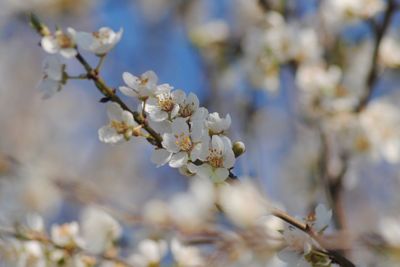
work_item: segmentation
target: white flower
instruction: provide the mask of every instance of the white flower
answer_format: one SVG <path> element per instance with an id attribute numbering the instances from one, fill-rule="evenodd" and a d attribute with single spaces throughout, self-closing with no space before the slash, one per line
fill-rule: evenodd
<path id="1" fill-rule="evenodd" d="M 82 220 L 82 236 L 84 240 L 86 245 L 86 249 L 90 252 L 95 254 L 99 254 L 103 252 L 112 247 L 114 241 L 115 241 L 121 236 L 122 230 L 120 225 L 114 218 L 104 211 L 98 208 L 94 207 L 89 207 L 84 210 L 81 220 Z"/>
<path id="2" fill-rule="evenodd" d="M 189 118 L 193 116 L 197 111 L 198 113 L 199 105 L 199 101 L 197 96 L 193 93 L 189 93 L 188 97 L 183 91 L 183 99 L 184 99 L 180 105 L 179 113 L 179 117 L 180 116 L 184 118 Z"/>
<path id="3" fill-rule="evenodd" d="M 291 225 L 284 229 L 283 236 L 287 244 L 287 247 L 278 253 L 278 257 L 283 261 L 287 263 L 291 266 L 315 266 L 309 263 L 320 264 L 317 266 L 330 266 L 331 261 L 328 256 L 316 254 L 313 257 L 313 248 L 320 248 L 319 244 L 309 235 L 303 231 Z M 324 205 L 320 204 L 315 208 L 315 213 L 306 218 L 306 223 L 311 225 L 316 231 L 321 232 L 325 230 L 329 223 L 332 216 L 332 210 L 327 210 Z"/>
<path id="4" fill-rule="evenodd" d="M 21 267 L 45 267 L 46 265 L 46 258 L 41 243 L 36 241 L 25 241 L 27 242 L 17 243 L 16 249 L 18 253 L 18 258 L 16 262 L 16 266 Z"/>
<path id="5" fill-rule="evenodd" d="M 168 205 L 170 217 L 174 222 L 177 225 L 181 228 L 189 230 L 194 230 L 206 225 L 205 223 L 214 207 L 215 200 L 216 198 L 214 186 L 209 179 L 203 179 L 199 177 L 192 177 L 189 190 L 186 192 L 175 194 L 173 198 L 169 201 Z"/>
<path id="6" fill-rule="evenodd" d="M 148 98 L 145 104 L 145 110 L 149 115 L 151 120 L 158 121 L 156 122 L 164 121 L 168 119 L 170 120 L 176 117 L 178 114 L 180 107 L 179 105 L 183 103 L 185 95 L 183 91 L 179 90 L 172 91 L 173 88 L 167 84 L 158 85 L 154 95 L 155 96 Z"/>
<path id="7" fill-rule="evenodd" d="M 172 133 L 167 133 L 163 134 L 163 139 L 162 144 L 165 149 L 158 149 L 154 151 L 153 160 L 159 167 L 169 161 L 169 165 L 174 168 L 179 168 L 187 164 L 189 160 L 194 161 L 205 157 L 208 149 L 208 144 L 209 136 L 204 134 L 204 129 L 200 126 L 196 126 L 198 123 L 191 127 L 191 131 L 189 131 L 189 126 L 187 120 L 179 117 L 174 120 L 171 125 Z"/>
<path id="8" fill-rule="evenodd" d="M 181 267 L 197 267 L 204 266 L 205 262 L 198 248 L 194 246 L 187 246 L 183 245 L 180 241 L 175 238 L 171 240 L 171 250 L 176 263 Z"/>
<path id="9" fill-rule="evenodd" d="M 400 123 L 399 108 L 394 104 L 386 99 L 381 98 L 372 101 L 360 115 L 360 120 L 361 126 L 367 138 L 367 142 L 373 159 L 384 159 L 390 163 L 398 163 L 400 160 Z"/>
<path id="10" fill-rule="evenodd" d="M 83 245 L 82 240 L 79 236 L 79 226 L 77 222 L 72 222 L 70 223 L 66 223 L 62 225 L 52 225 L 51 230 L 51 240 L 57 245 L 65 247 L 72 247 L 79 246 Z"/>
<path id="11" fill-rule="evenodd" d="M 206 177 L 217 183 L 222 182 L 229 176 L 229 169 L 233 167 L 235 162 L 235 157 L 232 149 L 232 145 L 230 139 L 225 136 L 212 135 L 211 143 L 208 149 L 207 156 L 204 158 L 199 158 L 204 162 L 202 165 L 198 166 L 191 164 L 188 166 L 191 171 L 196 173 L 202 177 Z"/>
<path id="12" fill-rule="evenodd" d="M 327 3 L 327 11 L 337 16 L 341 19 L 368 18 L 372 17 L 376 15 L 380 12 L 384 10 L 385 6 L 385 1 L 381 0 L 350 0 L 352 1 L 344 0 L 328 0 Z"/>
<path id="13" fill-rule="evenodd" d="M 107 113 L 111 123 L 100 128 L 98 132 L 100 141 L 107 143 L 115 143 L 119 142 L 124 139 L 129 140 L 132 135 L 137 135 L 138 124 L 135 121 L 131 112 L 122 109 L 120 105 L 116 103 L 110 103 L 107 107 Z"/>
<path id="14" fill-rule="evenodd" d="M 43 71 L 44 75 L 41 81 L 38 86 L 38 89 L 42 92 L 44 100 L 53 96 L 57 92 L 61 90 L 62 86 L 65 82 L 64 76 L 65 66 L 61 61 L 59 57 L 55 56 L 49 56 L 44 59 L 43 65 Z"/>
<path id="15" fill-rule="evenodd" d="M 154 93 L 157 88 L 158 76 L 152 71 L 147 71 L 139 77 L 134 76 L 130 73 L 126 72 L 123 73 L 123 80 L 127 86 L 123 86 L 119 87 L 122 93 L 128 96 L 135 97 L 141 100 L 146 100 L 150 96 L 154 95 Z"/>
<path id="16" fill-rule="evenodd" d="M 145 239 L 140 242 L 138 246 L 138 251 L 129 258 L 129 262 L 135 266 L 141 267 L 156 266 L 161 262 L 162 258 L 166 255 L 167 251 L 167 243 L 163 240 L 156 241 L 149 239 Z"/>
<path id="17" fill-rule="evenodd" d="M 94 53 L 97 55 L 103 55 L 107 53 L 120 41 L 123 31 L 121 28 L 118 32 L 115 32 L 111 29 L 107 27 L 102 27 L 96 32 L 91 33 L 85 32 L 77 32 L 75 35 L 76 42 L 79 47 L 83 49 Z"/>
<path id="18" fill-rule="evenodd" d="M 383 38 L 381 44 L 379 48 L 379 59 L 381 63 L 385 66 L 395 68 L 400 66 L 400 41 L 398 37 L 393 34 L 388 34 Z"/>
<path id="19" fill-rule="evenodd" d="M 288 264 L 288 266 L 300 267 L 307 266 L 311 267 L 312 265 L 307 262 L 304 258 L 304 254 L 305 255 L 309 254 L 312 250 L 312 244 L 314 243 L 310 236 L 302 231 L 292 226 L 288 226 L 290 227 L 286 227 L 283 233 L 283 236 L 288 246 L 277 254 L 278 258 Z"/>
<path id="20" fill-rule="evenodd" d="M 67 58 L 71 58 L 77 55 L 77 51 L 75 47 L 75 43 L 74 39 L 75 31 L 69 27 L 66 34 L 60 30 L 58 30 L 52 35 L 48 35 L 43 37 L 41 41 L 41 45 L 44 50 L 48 53 L 53 54 L 60 53 L 63 57 Z"/>
<path id="21" fill-rule="evenodd" d="M 225 118 L 221 118 L 219 114 L 220 113 L 215 112 L 209 114 L 206 121 L 206 126 L 210 131 L 213 134 L 218 134 L 222 133 L 227 130 L 228 130 L 231 124 L 231 118 L 229 114 L 227 114 Z"/>
<path id="22" fill-rule="evenodd" d="M 233 221 L 237 225 L 244 227 L 254 226 L 260 218 L 268 213 L 268 208 L 266 200 L 262 196 L 258 191 L 254 185 L 247 181 L 240 183 L 235 183 L 231 185 L 227 185 L 221 188 L 219 200 L 222 208 L 229 219 Z"/>
<path id="23" fill-rule="evenodd" d="M 395 247 L 400 247 L 400 229 L 399 218 L 387 217 L 383 217 L 379 222 L 379 231 L 386 242 Z"/>

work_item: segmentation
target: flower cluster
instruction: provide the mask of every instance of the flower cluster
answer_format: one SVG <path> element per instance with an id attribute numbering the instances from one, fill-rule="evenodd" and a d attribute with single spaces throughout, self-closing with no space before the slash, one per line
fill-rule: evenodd
<path id="1" fill-rule="evenodd" d="M 119 223 L 110 215 L 101 209 L 93 206 L 90 206 L 83 211 L 81 222 L 75 221 L 59 225 L 54 223 L 51 227 L 49 235 L 47 234 L 41 217 L 37 215 L 30 215 L 26 226 L 22 229 L 18 230 L 16 235 L 23 237 L 20 241 L 16 241 L 13 245 L 13 248 L 18 257 L 19 266 L 51 266 L 60 266 L 56 264 L 65 263 L 61 266 L 93 267 L 102 262 L 98 259 L 105 255 L 112 260 L 116 255 L 116 242 L 120 237 L 122 233 L 122 229 Z"/>
<path id="2" fill-rule="evenodd" d="M 173 168 L 178 168 L 184 173 L 192 175 L 196 173 L 200 176 L 209 178 L 217 183 L 222 182 L 227 179 L 235 162 L 235 157 L 231 141 L 226 135 L 232 121 L 228 113 L 225 118 L 216 113 L 209 113 L 206 108 L 200 107 L 198 98 L 194 93 L 187 94 L 181 90 L 176 90 L 168 84 L 158 84 L 158 76 L 152 71 L 148 71 L 137 77 L 127 72 L 123 74 L 123 79 L 126 85 L 119 88 L 122 93 L 128 96 L 137 98 L 141 103 L 142 116 L 149 119 L 149 124 L 158 129 L 162 139 L 162 147 L 156 148 L 152 156 L 152 160 L 158 167 L 167 164 Z M 99 132 L 100 140 L 107 143 L 116 143 L 123 139 L 128 139 L 133 135 L 140 136 L 136 130 L 139 125 L 135 124 L 131 113 L 124 111 L 116 102 L 108 105 L 108 112 L 110 120 L 110 124 L 101 128 Z"/>
<path id="3" fill-rule="evenodd" d="M 59 29 L 52 33 L 47 29 L 43 31 L 44 35 L 41 41 L 41 45 L 44 51 L 50 54 L 45 60 L 43 64 L 44 77 L 38 88 L 43 92 L 43 98 L 49 98 L 59 91 L 69 78 L 65 70 L 65 65 L 58 56 L 59 55 L 66 59 L 70 59 L 78 55 L 78 49 L 80 49 L 91 52 L 100 57 L 104 57 L 120 40 L 123 32 L 122 29 L 118 32 L 114 32 L 112 29 L 105 27 L 99 29 L 99 31 L 91 33 L 85 32 L 78 32 L 71 28 L 68 28 L 66 33 Z"/>

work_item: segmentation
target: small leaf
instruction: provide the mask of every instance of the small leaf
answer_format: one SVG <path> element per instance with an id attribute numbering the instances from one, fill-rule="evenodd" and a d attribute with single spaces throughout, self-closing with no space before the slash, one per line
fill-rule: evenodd
<path id="1" fill-rule="evenodd" d="M 106 103 L 110 101 L 112 99 L 109 97 L 104 97 L 100 99 L 99 102 L 104 103 Z"/>

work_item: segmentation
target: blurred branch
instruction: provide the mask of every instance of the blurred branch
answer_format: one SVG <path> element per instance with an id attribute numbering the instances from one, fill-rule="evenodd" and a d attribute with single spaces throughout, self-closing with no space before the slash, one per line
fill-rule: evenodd
<path id="1" fill-rule="evenodd" d="M 385 11 L 383 20 L 381 25 L 377 24 L 372 20 L 372 26 L 375 37 L 375 40 L 370 69 L 367 77 L 366 84 L 366 89 L 365 93 L 361 97 L 360 101 L 356 107 L 354 111 L 357 113 L 361 112 L 367 105 L 370 100 L 377 81 L 378 75 L 378 63 L 379 53 L 381 42 L 390 25 L 391 20 L 397 8 L 397 4 L 396 4 L 395 0 L 388 0 L 387 5 L 386 11 Z"/>

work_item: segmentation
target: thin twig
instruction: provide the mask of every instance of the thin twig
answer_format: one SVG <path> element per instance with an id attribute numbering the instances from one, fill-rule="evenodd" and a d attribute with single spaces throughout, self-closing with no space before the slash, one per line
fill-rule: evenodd
<path id="1" fill-rule="evenodd" d="M 367 105 L 370 100 L 373 93 L 378 76 L 378 64 L 379 52 L 382 40 L 390 25 L 391 20 L 397 8 L 397 5 L 394 0 L 389 0 L 387 3 L 387 7 L 384 16 L 383 21 L 381 25 L 377 25 L 372 23 L 375 36 L 374 50 L 373 51 L 370 70 L 369 71 L 366 82 L 366 90 L 364 94 L 361 98 L 359 104 L 355 107 L 354 112 L 358 113 L 364 109 Z"/>

